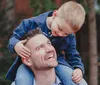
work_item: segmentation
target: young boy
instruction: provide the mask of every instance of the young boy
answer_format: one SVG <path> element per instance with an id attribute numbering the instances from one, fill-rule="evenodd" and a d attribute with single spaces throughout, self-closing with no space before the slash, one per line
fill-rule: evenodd
<path id="1" fill-rule="evenodd" d="M 30 51 L 23 45 L 26 41 L 27 40 L 20 41 L 20 40 L 28 31 L 33 30 L 37 27 L 41 28 L 41 30 L 45 33 L 47 37 L 51 39 L 51 41 L 56 49 L 57 52 L 59 65 L 56 67 L 56 71 L 57 75 L 60 79 L 62 81 L 66 81 L 64 80 L 65 78 L 67 79 L 66 83 L 63 84 L 66 85 L 74 85 L 79 84 L 83 76 L 84 71 L 84 67 L 78 52 L 77 53 L 76 46 L 76 42 L 74 34 L 71 34 L 77 32 L 81 27 L 84 21 L 85 17 L 85 12 L 82 6 L 79 4 L 75 2 L 71 1 L 68 2 L 62 5 L 59 9 L 52 12 L 52 11 L 47 12 L 35 17 L 23 20 L 19 26 L 15 29 L 12 36 L 9 41 L 9 47 L 10 51 L 15 52 L 19 55 L 19 56 L 21 56 L 17 58 L 15 62 L 8 72 L 7 77 L 8 79 L 13 80 L 15 79 L 15 81 L 16 85 L 29 85 L 29 84 L 34 77 L 31 74 L 30 68 L 29 70 L 28 68 L 21 65 L 20 67 L 18 66 L 22 63 L 21 62 L 20 57 L 24 57 L 25 58 L 29 57 L 30 55 Z M 67 63 L 65 60 L 63 56 L 66 56 Z M 18 68 L 17 75 L 16 73 L 17 67 Z M 16 80 L 15 78 L 15 73 L 16 74 Z M 10 74 L 13 73 L 13 75 Z M 31 85 L 33 85 L 32 82 Z"/>

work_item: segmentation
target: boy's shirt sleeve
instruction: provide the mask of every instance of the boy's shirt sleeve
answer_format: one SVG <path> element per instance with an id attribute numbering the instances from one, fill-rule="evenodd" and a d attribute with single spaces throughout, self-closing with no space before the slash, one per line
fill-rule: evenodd
<path id="1" fill-rule="evenodd" d="M 18 43 L 23 36 L 30 30 L 36 28 L 37 25 L 36 24 L 34 21 L 34 18 L 29 18 L 31 19 L 24 19 L 16 29 L 14 30 L 12 35 L 10 39 L 9 40 L 8 44 L 8 48 L 12 53 L 16 52 L 14 50 L 14 45 L 15 47 L 16 43 Z"/>
<path id="2" fill-rule="evenodd" d="M 65 51 L 65 56 L 69 64 L 74 68 L 80 68 L 82 71 L 84 75 L 84 66 L 82 62 L 82 60 L 76 48 L 76 41 L 75 36 L 76 35 L 72 34 L 70 35 L 69 36 L 68 40 L 66 40 L 68 44 L 68 46 L 66 50 Z"/>

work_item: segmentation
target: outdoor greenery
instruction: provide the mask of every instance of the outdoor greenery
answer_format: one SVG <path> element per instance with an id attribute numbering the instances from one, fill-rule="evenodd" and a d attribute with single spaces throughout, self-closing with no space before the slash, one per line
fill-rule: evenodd
<path id="1" fill-rule="evenodd" d="M 9 52 L 7 46 L 8 42 L 8 38 L 9 39 L 14 28 L 15 22 L 16 21 L 20 20 L 16 18 L 15 21 L 12 19 L 14 21 L 9 20 L 9 15 L 8 17 L 7 12 L 11 12 L 9 11 L 12 10 L 12 7 L 13 9 L 15 4 L 12 4 L 14 5 L 8 7 L 4 7 L 1 5 L 3 5 L 2 1 L 4 0 L 0 0 L 1 4 L 0 2 L 0 85 L 10 85 L 11 82 L 5 79 L 5 74 L 6 76 L 7 71 L 13 62 L 15 58 L 15 55 L 13 55 Z M 42 13 L 50 10 L 54 10 L 58 8 L 60 6 L 57 6 L 56 1 L 57 0 L 30 0 L 30 6 L 34 9 L 33 11 L 33 15 L 35 16 Z M 73 1 L 77 1 L 77 2 L 82 4 L 84 7 L 88 15 L 89 9 L 89 8 L 87 4 L 87 0 L 75 0 Z M 100 15 L 100 0 L 94 0 L 95 2 L 95 7 L 96 15 L 97 13 L 99 17 Z M 88 69 L 89 71 L 89 61 L 86 61 L 90 59 L 89 58 L 88 56 L 87 60 L 83 60 L 86 62 L 84 62 L 86 66 L 85 69 L 86 67 L 86 75 L 88 75 L 84 77 L 88 80 L 89 72 Z M 60 0 L 58 1 L 62 1 L 62 3 L 66 2 L 67 1 L 71 1 L 69 0 Z M 8 0 L 12 2 L 14 0 Z M 97 29 L 99 29 L 100 26 L 99 25 Z M 100 77 L 100 74 L 97 75 Z M 86 20 L 85 23 L 87 23 Z M 100 62 L 100 60 L 99 60 L 98 61 Z M 98 59 L 100 59 L 100 57 L 99 58 Z M 99 36 L 99 33 L 98 34 Z M 100 53 L 99 55 L 100 56 Z"/>
<path id="2" fill-rule="evenodd" d="M 10 21 L 6 15 L 6 12 L 10 10 L 12 7 L 8 9 L 6 9 L 6 7 L 4 5 L 3 0 L 0 0 L 0 85 L 10 85 L 11 82 L 5 79 L 6 74 L 8 70 L 12 63 L 13 63 L 14 59 L 13 54 L 12 56 L 10 52 L 9 52 L 7 47 L 8 41 L 9 36 L 12 36 L 10 34 L 12 31 L 13 25 L 11 21 Z M 10 24 L 9 29 L 7 29 L 7 24 Z"/>
<path id="3" fill-rule="evenodd" d="M 13 62 L 14 61 L 14 57 L 12 57 L 12 54 L 11 56 L 10 51 L 9 53 L 7 48 L 3 48 L 1 49 L 0 50 L 0 85 L 10 85 L 11 82 L 5 79 L 6 74 L 9 68 Z"/>
<path id="4" fill-rule="evenodd" d="M 55 0 L 30 0 L 30 4 L 33 9 L 34 7 L 34 15 L 38 15 L 39 14 L 47 11 L 56 9 L 56 5 Z M 34 5 L 34 3 L 35 3 L 35 4 Z"/>

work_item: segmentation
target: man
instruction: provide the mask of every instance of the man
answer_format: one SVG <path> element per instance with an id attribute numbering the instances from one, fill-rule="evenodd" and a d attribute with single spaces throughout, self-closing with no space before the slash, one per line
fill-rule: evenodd
<path id="1" fill-rule="evenodd" d="M 35 82 L 36 84 L 37 85 L 50 85 L 54 84 L 56 80 L 56 76 L 54 68 L 55 67 L 58 65 L 56 52 L 54 48 L 51 44 L 50 40 L 47 38 L 42 34 L 37 34 L 38 32 L 38 30 L 36 34 L 35 35 L 34 31 L 29 35 L 28 40 L 28 41 L 25 45 L 26 47 L 30 49 L 31 53 L 30 57 L 28 59 L 26 58 L 22 58 L 23 63 L 30 67 L 33 72 L 35 76 L 34 84 Z M 39 40 L 40 39 L 42 40 Z"/>
<path id="2" fill-rule="evenodd" d="M 54 67 L 56 67 L 58 65 L 56 52 L 49 39 L 45 36 L 37 29 L 35 30 L 30 32 L 27 36 L 27 41 L 25 45 L 29 50 L 30 48 L 31 54 L 29 58 L 24 57 L 26 58 L 22 58 L 22 62 L 26 65 L 29 66 L 34 74 L 35 78 L 34 82 L 33 80 L 34 85 L 56 85 L 54 84 L 59 85 L 63 85 L 59 83 L 61 83 L 61 82 L 58 78 L 55 73 L 55 71 Z M 11 84 L 13 85 L 15 83 Z"/>

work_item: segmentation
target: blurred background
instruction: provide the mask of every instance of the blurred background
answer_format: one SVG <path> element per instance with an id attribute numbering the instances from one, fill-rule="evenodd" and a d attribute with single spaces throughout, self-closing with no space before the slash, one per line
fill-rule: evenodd
<path id="1" fill-rule="evenodd" d="M 47 11 L 52 10 L 58 9 L 63 3 L 67 1 L 72 1 L 70 0 L 0 0 L 0 37 L 0 85 L 10 85 L 11 82 L 5 79 L 5 76 L 7 71 L 13 62 L 16 56 L 16 55 L 10 53 L 7 47 L 8 41 L 10 37 L 11 36 L 13 31 L 19 24 L 23 19 L 32 17 L 40 14 Z M 76 33 L 77 45 L 77 50 L 79 51 L 82 58 L 83 62 L 85 66 L 85 73 L 84 77 L 88 83 L 90 85 L 100 85 L 100 43 L 100 35 L 99 37 L 100 29 L 100 0 L 73 0 L 83 5 L 85 9 L 86 13 L 86 18 L 85 22 L 80 31 Z"/>

